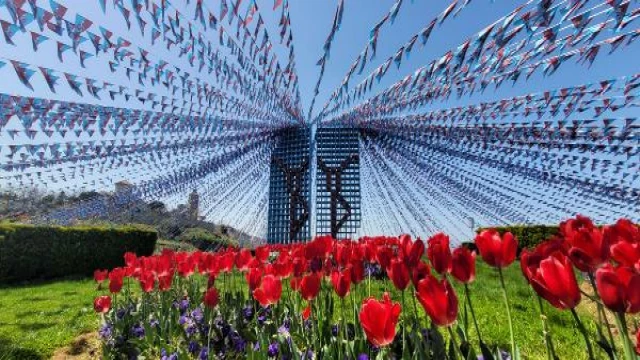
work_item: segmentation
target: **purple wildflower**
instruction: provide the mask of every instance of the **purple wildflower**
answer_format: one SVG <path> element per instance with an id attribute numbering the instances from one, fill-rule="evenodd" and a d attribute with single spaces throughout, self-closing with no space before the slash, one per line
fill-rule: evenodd
<path id="1" fill-rule="evenodd" d="M 269 345 L 267 353 L 269 357 L 276 357 L 279 353 L 279 347 L 277 343 L 275 342 Z"/>
<path id="2" fill-rule="evenodd" d="M 191 341 L 188 346 L 188 350 L 191 354 L 195 355 L 199 353 L 201 349 L 201 347 L 199 343 L 195 341 Z"/>
<path id="3" fill-rule="evenodd" d="M 135 324 L 131 329 L 131 334 L 135 337 L 139 339 L 145 338 L 144 337 L 145 335 L 145 331 L 144 327 L 139 324 Z"/>

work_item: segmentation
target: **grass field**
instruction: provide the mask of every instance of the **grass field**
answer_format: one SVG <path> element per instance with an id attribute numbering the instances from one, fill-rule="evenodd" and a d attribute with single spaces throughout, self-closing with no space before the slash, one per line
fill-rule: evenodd
<path id="1" fill-rule="evenodd" d="M 7 287 L 0 287 L 0 360 L 11 359 L 40 359 L 49 358 L 57 348 L 67 345 L 80 334 L 96 330 L 98 321 L 92 310 L 92 300 L 96 294 L 94 282 L 90 279 L 66 279 L 53 282 Z M 537 303 L 534 294 L 521 276 L 519 267 L 514 264 L 505 273 L 513 311 L 516 340 L 526 359 L 539 359 L 546 358 Z M 508 349 L 509 332 L 498 277 L 494 270 L 479 262 L 477 280 L 471 285 L 472 297 L 483 338 L 487 344 L 497 344 L 504 349 Z M 547 311 L 558 355 L 562 359 L 577 359 L 586 358 L 583 339 L 577 330 L 569 312 L 560 312 L 547 306 Z M 372 293 L 380 294 L 384 288 L 391 289 L 390 283 L 373 282 Z M 591 315 L 582 310 L 583 319 L 591 332 L 596 330 Z M 472 325 L 470 329 L 471 338 L 476 339 Z M 394 299 L 400 299 L 400 294 L 392 292 Z M 408 300 L 407 311 L 412 311 L 412 305 Z M 461 305 L 464 297 L 460 290 L 459 295 Z M 236 280 L 245 282 L 237 275 Z"/>
<path id="2" fill-rule="evenodd" d="M 95 294 L 95 284 L 92 279 L 65 279 L 52 282 L 8 287 L 0 287 L 0 360 L 11 359 L 42 359 L 49 358 L 57 348 L 67 345 L 79 335 L 85 332 L 94 331 L 97 327 L 98 321 L 93 310 L 92 301 Z"/>

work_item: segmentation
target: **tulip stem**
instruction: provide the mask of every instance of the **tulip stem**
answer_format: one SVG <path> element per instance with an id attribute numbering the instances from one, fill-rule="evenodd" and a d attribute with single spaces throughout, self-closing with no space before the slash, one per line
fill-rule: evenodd
<path id="1" fill-rule="evenodd" d="M 586 329 L 585 327 L 579 318 L 579 317 L 574 308 L 573 309 L 572 307 L 571 312 L 575 320 L 579 330 L 582 334 L 586 343 L 589 357 L 590 360 L 596 359 L 594 357 L 592 346 L 589 340 L 588 334 Z"/>
<path id="2" fill-rule="evenodd" d="M 541 317 L 543 327 L 543 331 L 544 339 L 547 350 L 548 359 L 552 360 L 556 359 L 555 351 L 552 340 L 551 336 L 546 319 L 546 315 L 544 309 L 542 300 L 540 296 L 536 296 L 538 301 Z"/>
<path id="3" fill-rule="evenodd" d="M 465 283 L 464 286 L 465 291 L 465 295 L 472 317 L 477 334 L 480 342 L 482 342 L 482 339 L 478 324 L 476 318 L 474 309 L 471 301 L 469 288 L 467 283 Z"/>
<path id="4" fill-rule="evenodd" d="M 458 345 L 455 335 L 452 329 L 452 326 L 447 326 L 447 329 L 451 338 L 452 343 L 455 348 L 455 353 L 460 356 L 461 359 L 464 360 L 465 358 L 464 353 L 463 355 L 462 351 Z"/>
<path id="5" fill-rule="evenodd" d="M 513 327 L 511 314 L 509 301 L 504 280 L 504 277 L 501 268 L 498 268 L 498 271 L 503 293 L 504 300 L 507 312 L 508 322 L 510 332 L 511 350 L 511 357 L 514 359 L 516 355 L 515 342 Z"/>
<path id="6" fill-rule="evenodd" d="M 402 358 L 404 358 L 404 355 L 407 347 L 406 342 L 406 329 L 407 323 L 406 311 L 403 315 L 402 328 Z M 406 309 L 405 295 L 405 291 L 404 288 L 401 292 L 402 300 L 402 309 Z"/>
<path id="7" fill-rule="evenodd" d="M 625 359 L 630 360 L 634 360 L 638 358 L 634 354 L 633 344 L 631 342 L 628 336 L 628 332 L 627 325 L 624 313 L 616 313 L 615 317 L 617 326 L 619 330 L 621 338 L 623 345 L 625 355 Z"/>

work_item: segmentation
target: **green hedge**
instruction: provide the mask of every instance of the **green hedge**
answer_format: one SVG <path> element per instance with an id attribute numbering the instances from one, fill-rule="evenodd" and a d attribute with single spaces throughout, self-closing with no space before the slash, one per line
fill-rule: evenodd
<path id="1" fill-rule="evenodd" d="M 149 255 L 153 253 L 158 236 L 156 230 L 135 225 L 115 227 L 93 226 L 62 227 L 56 226 L 37 226 L 9 223 L 0 223 L 0 283 L 37 279 L 44 279 L 72 275 L 91 275 L 95 269 L 110 269 L 124 264 L 123 256 L 125 252 L 133 252 L 139 255 Z"/>
<path id="2" fill-rule="evenodd" d="M 540 243 L 550 238 L 555 235 L 559 234 L 559 227 L 556 225 L 511 225 L 513 226 L 493 227 L 501 234 L 507 232 L 511 232 L 518 240 L 518 254 L 524 249 L 529 249 L 533 248 Z M 475 231 L 478 233 L 489 228 L 480 228 Z"/>

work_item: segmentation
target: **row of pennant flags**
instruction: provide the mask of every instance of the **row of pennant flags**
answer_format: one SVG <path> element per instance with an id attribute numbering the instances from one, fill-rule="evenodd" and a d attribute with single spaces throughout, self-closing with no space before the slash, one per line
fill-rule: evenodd
<path id="1" fill-rule="evenodd" d="M 152 25 L 151 44 L 162 41 L 168 50 L 178 50 L 178 57 L 186 59 L 192 69 L 174 65 L 158 56 L 151 49 L 135 46 L 131 40 L 113 35 L 115 31 L 97 25 L 78 13 L 72 22 L 67 8 L 53 0 L 49 0 L 49 10 L 40 7 L 35 0 L 27 1 L 4 0 L 0 3 L 11 15 L 11 20 L 0 20 L 6 44 L 15 45 L 17 33 L 29 34 L 34 52 L 38 51 L 48 41 L 55 42 L 58 60 L 63 63 L 66 54 L 72 52 L 83 68 L 87 62 L 103 54 L 114 56 L 103 63 L 111 72 L 122 71 L 135 86 L 146 88 L 160 86 L 165 88 L 173 95 L 182 93 L 184 100 L 195 96 L 190 90 L 197 87 L 198 91 L 233 91 L 244 96 L 257 107 L 268 108 L 276 116 L 294 122 L 300 122 L 299 93 L 288 7 L 288 1 L 282 4 L 281 29 L 282 41 L 288 33 L 288 40 L 284 43 L 290 52 L 287 66 L 281 65 L 261 16 L 255 22 L 255 29 L 250 29 L 251 21 L 238 13 L 242 0 L 236 2 L 231 13 L 221 7 L 219 18 L 209 11 L 208 21 L 203 21 L 203 1 L 197 1 L 195 18 L 191 19 L 165 0 L 159 5 L 154 2 L 133 0 L 130 9 L 121 1 L 114 1 L 113 5 L 129 23 L 129 18 L 132 13 L 137 17 L 143 37 L 145 26 Z M 60 78 L 65 79 L 73 91 L 81 97 L 86 83 L 87 93 L 98 98 L 100 92 L 108 92 L 112 98 L 123 92 L 122 88 L 101 80 L 83 78 L 79 76 L 43 67 L 37 67 L 7 58 L 1 58 L 0 65 L 12 64 L 21 83 L 33 90 L 31 79 L 36 73 L 41 73 L 51 91 L 55 93 L 55 86 Z M 217 85 L 203 84 L 204 74 L 215 75 Z M 232 30 L 222 24 L 225 17 L 238 25 L 234 36 Z M 225 56 L 221 49 L 226 47 L 231 56 Z M 256 2 L 252 2 L 248 8 L 257 10 Z M 103 11 L 107 12 L 107 6 L 102 6 Z M 253 16 L 250 10 L 246 16 Z"/>
<path id="2" fill-rule="evenodd" d="M 592 64 L 604 46 L 609 46 L 609 54 L 623 46 L 629 46 L 640 34 L 640 29 L 632 29 L 631 24 L 640 17 L 640 8 L 631 8 L 631 1 L 609 1 L 593 4 L 586 0 L 563 1 L 556 5 L 549 1 L 530 1 L 486 27 L 426 66 L 420 68 L 374 98 L 379 98 L 390 93 L 402 95 L 414 91 L 437 90 L 438 85 L 448 95 L 455 88 L 456 95 L 472 94 L 477 86 L 483 91 L 490 83 L 498 87 L 506 80 L 517 81 L 524 75 L 527 79 L 540 69 L 545 76 L 552 75 L 563 63 L 573 58 L 579 63 Z M 380 29 L 388 21 L 392 22 L 395 6 L 371 31 L 370 41 L 353 63 L 337 90 L 333 91 L 317 119 L 328 121 L 346 107 L 363 98 L 373 89 L 374 84 L 380 83 L 393 64 L 400 69 L 403 59 L 408 59 L 416 43 L 426 46 L 436 26 L 440 26 L 448 18 L 455 17 L 470 1 L 460 5 L 454 0 L 442 13 L 434 18 L 418 33 L 413 36 L 355 87 L 349 88 L 351 77 L 362 74 L 368 63 L 374 59 Z M 609 38 L 601 39 L 607 31 L 613 33 Z"/>

